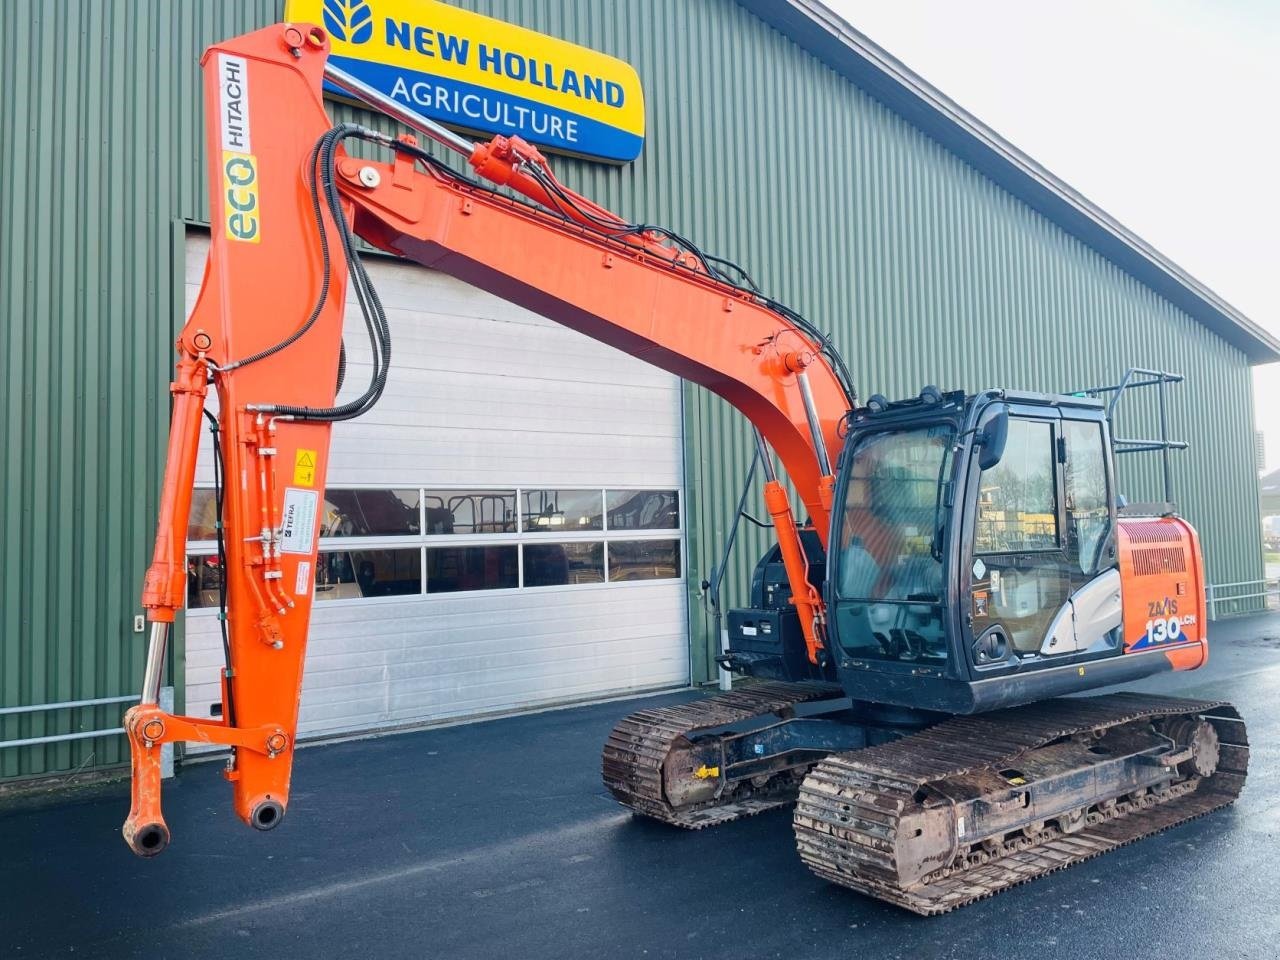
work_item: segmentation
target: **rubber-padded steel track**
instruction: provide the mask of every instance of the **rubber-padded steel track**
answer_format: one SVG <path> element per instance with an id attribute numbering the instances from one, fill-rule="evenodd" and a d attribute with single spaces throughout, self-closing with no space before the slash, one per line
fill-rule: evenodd
<path id="1" fill-rule="evenodd" d="M 794 802 L 800 779 L 794 775 L 781 775 L 758 789 L 749 783 L 734 784 L 730 795 L 705 802 L 675 808 L 668 800 L 664 789 L 663 767 L 675 744 L 690 735 L 777 713 L 802 702 L 843 695 L 838 687 L 823 684 L 760 682 L 726 693 L 676 706 L 640 711 L 620 721 L 606 740 L 602 761 L 604 783 L 618 802 L 643 815 L 688 829 L 697 829 L 751 815 Z"/>
<path id="2" fill-rule="evenodd" d="M 1221 701 L 1199 701 L 1121 693 L 1088 698 L 1058 699 L 977 716 L 953 718 L 917 734 L 863 750 L 834 755 L 819 763 L 804 780 L 793 819 L 801 859 L 818 875 L 833 882 L 926 916 L 942 913 L 1101 854 L 1231 803 L 1239 795 L 1246 777 L 1249 751 L 1244 725 L 1234 707 Z M 922 788 L 984 768 L 1008 768 L 1029 751 L 1075 733 L 1097 731 L 1127 723 L 1180 715 L 1202 716 L 1214 726 L 1222 746 L 1218 768 L 1211 776 L 1172 783 L 1168 788 L 1091 812 L 1086 827 L 1067 834 L 1051 826 L 1035 839 L 1021 838 L 990 855 L 980 852 L 960 859 L 912 884 L 901 884 L 896 865 L 897 825 Z"/>

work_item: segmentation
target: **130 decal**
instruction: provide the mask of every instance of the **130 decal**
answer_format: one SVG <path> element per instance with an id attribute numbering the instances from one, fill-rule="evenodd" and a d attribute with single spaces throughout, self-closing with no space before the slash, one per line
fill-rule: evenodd
<path id="1" fill-rule="evenodd" d="M 1145 625 L 1145 633 L 1132 647 L 1139 648 L 1190 641 L 1195 639 L 1186 635 L 1186 628 L 1194 626 L 1197 622 L 1195 614 L 1178 615 L 1176 599 L 1166 597 L 1162 600 L 1148 602 L 1148 619 Z"/>

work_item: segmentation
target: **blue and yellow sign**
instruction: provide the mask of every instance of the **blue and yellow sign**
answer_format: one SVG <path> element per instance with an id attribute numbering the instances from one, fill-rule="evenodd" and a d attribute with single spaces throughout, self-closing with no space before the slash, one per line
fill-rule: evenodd
<path id="1" fill-rule="evenodd" d="M 635 69 L 621 60 L 547 35 L 432 0 L 286 0 L 286 20 L 321 23 L 331 36 L 333 64 L 391 97 L 440 122 L 472 130 L 511 135 L 566 153 L 618 162 L 635 160 L 645 136 L 643 91 Z"/>

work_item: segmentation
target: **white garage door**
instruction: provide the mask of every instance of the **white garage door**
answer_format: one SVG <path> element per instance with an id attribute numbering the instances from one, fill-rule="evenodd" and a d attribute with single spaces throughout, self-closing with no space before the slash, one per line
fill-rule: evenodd
<path id="1" fill-rule="evenodd" d="M 682 526 L 680 389 L 678 379 L 442 274 L 383 258 L 368 257 L 368 269 L 387 309 L 394 338 L 392 369 L 385 394 L 370 416 L 334 427 L 327 503 L 300 717 L 302 735 L 333 734 L 539 706 L 687 683 L 689 674 Z M 187 712 L 209 717 L 219 699 L 220 642 L 216 619 L 217 579 L 208 495 L 197 496 L 189 550 L 195 563 L 185 627 Z M 347 316 L 348 376 L 344 395 L 364 389 L 368 370 L 364 324 L 353 305 Z M 191 233 L 187 246 L 187 306 L 193 306 L 208 246 L 207 236 Z M 200 486 L 212 484 L 208 450 L 201 455 Z"/>

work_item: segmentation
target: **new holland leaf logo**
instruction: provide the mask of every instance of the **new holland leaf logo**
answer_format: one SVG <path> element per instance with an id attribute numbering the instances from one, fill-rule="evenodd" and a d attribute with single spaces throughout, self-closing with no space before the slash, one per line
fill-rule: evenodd
<path id="1" fill-rule="evenodd" d="M 324 0 L 323 20 L 328 30 L 338 41 L 348 41 L 354 44 L 364 44 L 372 38 L 373 30 L 372 12 L 366 0 Z"/>

